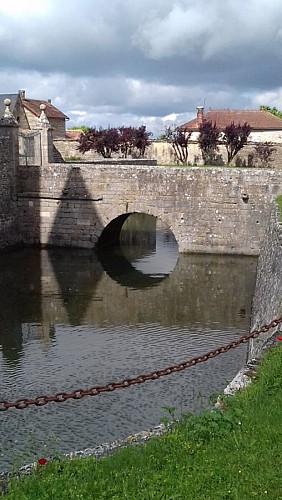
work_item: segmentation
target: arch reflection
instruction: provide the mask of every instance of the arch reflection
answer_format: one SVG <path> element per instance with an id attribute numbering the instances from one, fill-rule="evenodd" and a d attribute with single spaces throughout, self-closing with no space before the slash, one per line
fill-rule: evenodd
<path id="1" fill-rule="evenodd" d="M 114 232 L 115 237 L 112 241 L 112 246 L 107 239 L 107 245 L 100 245 L 98 253 L 99 259 L 104 269 L 111 278 L 123 286 L 134 288 L 144 288 L 156 286 L 172 272 L 178 260 L 178 245 L 172 232 L 160 221 L 156 217 L 145 214 L 139 214 L 135 213 L 126 216 L 121 224 L 121 218 L 111 226 L 116 228 Z M 117 238 L 117 227 L 120 226 L 119 234 Z M 105 243 L 105 236 L 102 241 Z M 110 235 L 110 230 L 106 234 Z"/>

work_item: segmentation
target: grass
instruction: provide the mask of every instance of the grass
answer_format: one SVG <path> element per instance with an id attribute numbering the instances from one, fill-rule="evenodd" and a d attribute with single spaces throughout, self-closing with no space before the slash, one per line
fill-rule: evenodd
<path id="1" fill-rule="evenodd" d="M 43 466 L 38 466 L 32 476 L 12 479 L 4 499 L 31 500 L 35 499 L 70 500 L 74 499 L 167 500 L 181 499 L 186 500 L 217 500 L 230 499 L 237 500 L 262 499 L 266 498 L 276 500 L 282 498 L 281 454 L 282 450 L 282 345 L 280 344 L 267 352 L 264 359 L 252 384 L 243 391 L 223 401 L 225 408 L 202 413 L 197 416 L 186 414 L 163 435 L 152 439 L 143 445 L 132 446 L 116 451 L 113 455 L 97 459 L 93 458 L 66 460 L 52 460 Z"/>
<path id="2" fill-rule="evenodd" d="M 74 156 L 67 156 L 64 158 L 66 162 L 70 162 L 79 161 L 81 160 L 81 157 L 73 155 Z"/>
<path id="3" fill-rule="evenodd" d="M 279 221 L 282 222 L 282 195 L 280 195 L 276 198 L 277 208 L 278 206 Z"/>
<path id="4" fill-rule="evenodd" d="M 227 164 L 219 165 L 208 165 L 199 164 L 201 165 L 195 164 L 184 164 L 178 163 L 180 164 L 174 163 L 158 163 L 157 166 L 160 167 L 168 167 L 175 168 L 173 167 L 190 168 L 196 167 L 199 168 L 204 168 L 214 169 L 218 168 L 220 169 L 224 168 L 229 169 L 237 169 L 244 170 L 249 169 L 252 167 L 246 166 L 239 166 Z"/>

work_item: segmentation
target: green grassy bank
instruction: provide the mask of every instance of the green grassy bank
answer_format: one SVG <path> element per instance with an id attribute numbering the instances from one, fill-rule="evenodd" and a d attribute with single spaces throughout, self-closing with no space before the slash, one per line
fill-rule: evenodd
<path id="1" fill-rule="evenodd" d="M 30 500 L 36 499 L 69 500 L 75 499 L 166 500 L 180 499 L 207 500 L 231 499 L 242 500 L 267 498 L 277 500 L 282 498 L 282 342 L 267 352 L 252 384 L 243 391 L 224 401 L 224 409 L 203 413 L 198 416 L 186 415 L 163 436 L 154 438 L 142 445 L 128 447 L 117 451 L 111 456 L 104 457 L 97 460 L 91 457 L 85 459 L 65 460 L 53 460 L 42 466 L 38 465 L 32 476 L 12 480 L 3 499 Z"/>
<path id="2" fill-rule="evenodd" d="M 282 222 L 282 195 L 280 195 L 276 198 L 277 208 L 278 206 L 279 221 Z"/>

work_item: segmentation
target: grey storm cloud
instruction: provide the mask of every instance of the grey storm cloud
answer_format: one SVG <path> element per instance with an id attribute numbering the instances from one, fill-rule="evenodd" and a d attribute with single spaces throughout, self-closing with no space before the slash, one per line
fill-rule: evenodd
<path id="1" fill-rule="evenodd" d="M 1 93 L 12 92 L 25 87 L 28 96 L 36 98 L 49 98 L 68 115 L 73 123 L 83 120 L 88 123 L 95 118 L 97 125 L 112 118 L 114 124 L 119 120 L 148 121 L 154 128 L 163 127 L 164 117 L 172 115 L 177 120 L 192 116 L 197 105 L 202 104 L 213 107 L 256 107 L 261 103 L 282 107 L 281 77 L 282 31 L 282 0 L 168 0 L 78 0 L 74 2 L 49 0 L 10 0 L 10 2 L 0 2 L 0 61 Z"/>

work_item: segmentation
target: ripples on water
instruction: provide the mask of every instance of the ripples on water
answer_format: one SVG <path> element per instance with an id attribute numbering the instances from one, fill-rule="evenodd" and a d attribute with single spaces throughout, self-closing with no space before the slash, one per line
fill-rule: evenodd
<path id="1" fill-rule="evenodd" d="M 145 251 L 140 256 L 140 250 L 125 248 L 107 252 L 99 259 L 89 251 L 59 249 L 45 250 L 25 249 L 0 257 L 0 290 L 2 305 L 0 320 L 0 355 L 1 399 L 13 400 L 20 397 L 30 397 L 103 384 L 169 366 L 226 343 L 248 331 L 251 300 L 255 277 L 256 259 L 247 257 L 194 255 L 178 255 L 175 243 L 165 249 L 167 233 L 158 232 L 154 251 Z M 208 404 L 208 395 L 223 389 L 245 362 L 246 347 L 242 346 L 225 354 L 189 369 L 154 381 L 94 397 L 86 397 L 79 401 L 69 400 L 63 404 L 50 403 L 41 408 L 33 406 L 21 411 L 12 409 L 1 413 L 1 469 L 6 469 L 15 463 L 15 455 L 21 454 L 20 463 L 32 461 L 38 457 L 85 448 L 126 436 L 158 424 L 165 413 L 164 406 L 176 406 L 178 414 L 184 411 L 197 411 Z M 54 444 L 55 437 L 61 439 Z"/>

